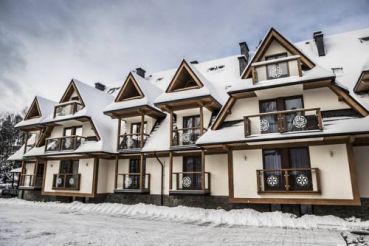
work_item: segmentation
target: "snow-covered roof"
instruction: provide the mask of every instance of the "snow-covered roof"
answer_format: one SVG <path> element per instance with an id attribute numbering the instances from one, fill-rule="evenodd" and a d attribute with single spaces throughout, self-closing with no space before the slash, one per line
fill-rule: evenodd
<path id="1" fill-rule="evenodd" d="M 22 169 L 21 167 L 13 169 L 9 172 L 12 173 L 20 173 Z"/>
<path id="2" fill-rule="evenodd" d="M 25 145 L 22 145 L 17 151 L 10 156 L 9 156 L 7 160 L 10 161 L 19 161 L 23 159 L 23 157 Z"/>
<path id="3" fill-rule="evenodd" d="M 26 120 L 24 120 L 15 125 L 15 127 L 23 127 L 27 126 L 36 125 L 42 123 L 49 115 L 53 113 L 54 109 L 54 108 L 57 103 L 53 101 L 40 96 L 36 96 L 34 100 L 36 100 L 38 104 L 40 110 L 41 116 L 39 117 L 33 118 Z"/>
<path id="4" fill-rule="evenodd" d="M 154 104 L 155 99 L 163 92 L 161 88 L 154 84 L 150 81 L 138 75 L 134 72 L 129 73 L 132 75 L 134 79 L 137 83 L 143 94 L 143 96 L 144 97 L 130 100 L 125 100 L 120 102 L 116 102 L 114 101 L 107 106 L 104 111 L 106 112 L 137 107 L 144 106 L 149 106 L 159 110 Z"/>
<path id="5" fill-rule="evenodd" d="M 195 64 L 188 62 L 186 62 L 189 67 L 200 80 L 204 86 L 200 88 L 167 93 L 168 92 L 163 92 L 155 101 L 155 103 L 160 103 L 183 99 L 187 99 L 205 96 L 211 96 L 221 104 L 224 104 L 228 97 L 226 93 L 226 88 L 234 81 L 240 80 L 239 62 L 238 59 L 239 55 L 237 55 Z M 156 73 L 150 76 L 150 80 L 155 80 L 166 90 L 174 75 L 177 70 L 167 70 L 169 71 Z"/>

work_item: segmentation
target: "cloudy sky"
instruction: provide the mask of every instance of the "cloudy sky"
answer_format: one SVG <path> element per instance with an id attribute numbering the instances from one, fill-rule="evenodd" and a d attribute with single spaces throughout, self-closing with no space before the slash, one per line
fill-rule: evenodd
<path id="1" fill-rule="evenodd" d="M 238 43 L 246 40 L 250 49 L 254 49 L 269 27 L 273 26 L 292 41 L 299 41 L 312 38 L 313 31 L 322 30 L 325 34 L 329 34 L 369 27 L 369 0 L 341 0 L 331 1 L 311 0 L 307 1 L 287 0 L 258 0 L 252 1 L 236 0 L 161 0 L 151 1 L 141 0 L 137 1 L 93 0 L 0 0 L 0 112 L 9 111 L 18 111 L 29 104 L 35 94 L 58 101 L 71 78 L 75 78 L 90 84 L 101 81 L 109 85 L 123 79 L 127 72 L 139 66 L 143 67 L 148 73 L 177 67 L 183 58 L 194 59 L 201 61 L 237 54 L 239 50 Z"/>

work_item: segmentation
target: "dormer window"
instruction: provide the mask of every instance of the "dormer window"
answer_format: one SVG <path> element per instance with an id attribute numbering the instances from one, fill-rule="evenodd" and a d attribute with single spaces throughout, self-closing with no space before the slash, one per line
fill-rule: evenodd
<path id="1" fill-rule="evenodd" d="M 277 62 L 266 66 L 267 74 L 267 78 L 269 79 L 273 79 L 285 77 L 289 76 L 288 66 L 288 62 L 284 61 L 285 62 Z M 281 54 L 269 55 L 271 56 L 266 56 L 265 59 L 266 60 L 268 61 L 277 59 L 287 57 L 287 53 L 279 53 Z"/>
<path id="2" fill-rule="evenodd" d="M 363 44 L 369 45 L 369 36 L 365 37 L 359 38 L 360 42 Z"/>

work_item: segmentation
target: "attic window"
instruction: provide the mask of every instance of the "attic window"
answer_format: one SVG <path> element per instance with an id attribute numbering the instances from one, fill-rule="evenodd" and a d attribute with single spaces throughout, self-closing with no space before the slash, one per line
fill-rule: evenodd
<path id="1" fill-rule="evenodd" d="M 71 101 L 79 101 L 79 97 L 77 96 L 73 96 L 72 98 L 71 96 Z"/>
<path id="2" fill-rule="evenodd" d="M 217 65 L 219 66 L 215 66 L 208 68 L 208 72 L 213 72 L 224 69 L 225 65 Z"/>
<path id="3" fill-rule="evenodd" d="M 338 76 L 343 74 L 343 67 L 338 67 L 334 68 L 331 68 L 333 73 Z"/>
<path id="4" fill-rule="evenodd" d="M 119 91 L 120 87 L 114 87 L 116 88 L 111 88 L 106 92 L 109 94 L 114 94 L 118 89 Z"/>
<path id="5" fill-rule="evenodd" d="M 161 82 L 159 81 L 163 80 L 163 77 L 159 77 L 161 78 L 158 78 L 157 77 L 156 82 Z"/>
<path id="6" fill-rule="evenodd" d="M 369 36 L 360 38 L 359 39 L 361 43 L 369 45 Z"/>

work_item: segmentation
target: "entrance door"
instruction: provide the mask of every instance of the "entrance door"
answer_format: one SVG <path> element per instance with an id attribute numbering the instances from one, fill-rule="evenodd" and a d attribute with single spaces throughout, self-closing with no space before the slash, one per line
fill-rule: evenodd
<path id="1" fill-rule="evenodd" d="M 36 187 L 40 187 L 42 186 L 42 182 L 44 174 L 44 163 L 38 163 L 37 167 L 36 176 L 36 180 L 35 185 Z"/>
<path id="2" fill-rule="evenodd" d="M 130 189 L 140 189 L 140 175 L 141 171 L 140 164 L 140 159 L 136 158 L 134 159 L 129 159 L 129 177 L 127 184 L 127 188 Z"/>

